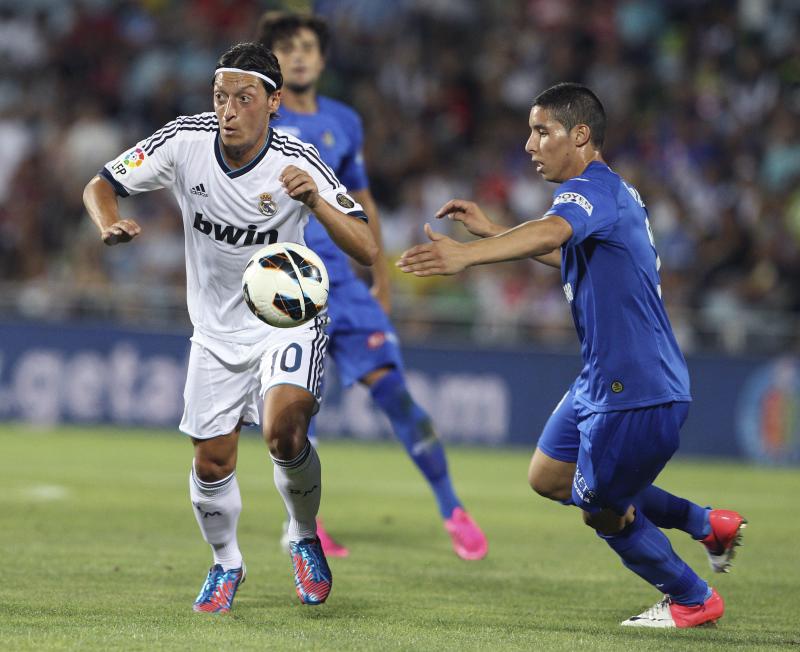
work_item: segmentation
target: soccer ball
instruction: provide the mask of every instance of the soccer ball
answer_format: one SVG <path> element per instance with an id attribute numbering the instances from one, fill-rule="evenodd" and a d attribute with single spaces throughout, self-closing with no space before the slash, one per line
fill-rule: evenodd
<path id="1" fill-rule="evenodd" d="M 274 327 L 287 328 L 300 325 L 312 319 L 324 309 L 327 303 L 329 284 L 327 270 L 318 255 L 310 249 L 297 243 L 285 242 L 267 245 L 254 254 L 246 265 L 243 275 L 243 297 L 250 310 L 262 321 Z"/>

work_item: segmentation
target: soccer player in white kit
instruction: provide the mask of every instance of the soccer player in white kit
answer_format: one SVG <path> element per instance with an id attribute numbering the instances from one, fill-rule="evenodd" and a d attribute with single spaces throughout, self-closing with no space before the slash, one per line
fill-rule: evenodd
<path id="1" fill-rule="evenodd" d="M 370 265 L 379 251 L 360 205 L 353 200 L 312 146 L 287 135 L 276 136 L 269 124 L 280 104 L 282 77 L 276 57 L 261 44 L 242 42 L 221 56 L 213 78 L 213 113 L 179 117 L 108 164 L 85 186 L 84 203 L 107 246 L 130 241 L 142 231 L 134 219 L 121 219 L 117 198 L 166 187 L 172 191 L 181 209 L 185 233 L 188 311 L 194 327 L 184 396 L 185 407 L 180 429 L 192 438 L 194 455 L 189 485 L 193 509 L 203 537 L 212 546 L 213 564 L 194 604 L 195 611 L 227 612 L 246 572 L 235 534 L 242 503 L 235 473 L 238 439 L 243 424 L 260 422 L 274 466 L 274 481 L 290 515 L 291 552 L 297 593 L 305 605 L 325 602 L 333 581 L 316 532 L 315 519 L 320 505 L 321 475 L 319 459 L 305 432 L 319 405 L 323 359 L 327 341 L 324 315 L 296 328 L 277 329 L 260 322 L 242 300 L 241 279 L 246 262 L 259 247 L 277 241 L 303 242 L 303 231 L 312 210 L 339 247 L 363 264 Z"/>

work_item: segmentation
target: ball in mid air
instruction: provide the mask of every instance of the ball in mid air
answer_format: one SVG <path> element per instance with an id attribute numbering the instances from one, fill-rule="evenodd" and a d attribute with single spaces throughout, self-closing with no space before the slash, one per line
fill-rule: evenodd
<path id="1" fill-rule="evenodd" d="M 287 328 L 301 325 L 312 319 L 324 309 L 327 303 L 329 284 L 327 270 L 318 255 L 309 248 L 297 243 L 283 242 L 268 245 L 254 254 L 246 265 L 243 276 L 243 296 L 248 307 L 262 321 L 277 328 Z"/>

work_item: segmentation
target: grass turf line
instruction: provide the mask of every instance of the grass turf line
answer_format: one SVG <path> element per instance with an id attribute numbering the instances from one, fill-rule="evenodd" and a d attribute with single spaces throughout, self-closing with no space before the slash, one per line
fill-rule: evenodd
<path id="1" fill-rule="evenodd" d="M 706 462 L 673 461 L 658 481 L 662 487 L 701 503 L 740 510 L 751 521 L 731 574 L 712 575 L 700 546 L 681 533 L 668 532 L 677 551 L 722 593 L 728 608 L 718 628 L 672 632 L 622 629 L 617 623 L 654 603 L 660 595 L 622 567 L 616 556 L 582 524 L 578 511 L 537 498 L 526 486 L 528 452 L 451 447 L 448 453 L 457 492 L 490 538 L 489 558 L 467 563 L 454 557 L 428 488 L 398 444 L 321 442 L 324 486 L 322 514 L 330 531 L 352 549 L 350 558 L 330 560 L 336 583 L 328 603 L 317 608 L 302 606 L 295 595 L 288 556 L 277 548 L 283 512 L 264 445 L 254 436 L 241 440 L 238 476 L 244 504 L 239 533 L 249 575 L 229 616 L 196 615 L 190 609 L 211 560 L 191 513 L 187 488 L 192 446 L 179 433 L 68 428 L 44 431 L 6 424 L 0 427 L 0 445 L 5 462 L 0 525 L 5 587 L 0 605 L 0 648 L 14 650 L 80 649 L 85 650 L 281 649 L 304 650 L 612 650 L 634 645 L 637 650 L 789 649 L 800 644 L 798 594 L 800 583 L 800 527 L 792 509 L 800 488 L 798 471 Z"/>

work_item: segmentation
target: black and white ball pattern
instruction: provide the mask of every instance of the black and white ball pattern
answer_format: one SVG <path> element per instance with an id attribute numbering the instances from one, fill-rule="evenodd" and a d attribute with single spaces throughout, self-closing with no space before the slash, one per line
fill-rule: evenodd
<path id="1" fill-rule="evenodd" d="M 243 296 L 248 307 L 260 320 L 274 327 L 286 328 L 300 325 L 312 319 L 324 309 L 327 303 L 329 284 L 327 270 L 317 254 L 303 245 L 287 242 L 268 245 L 254 254 L 246 265 L 243 276 Z"/>

